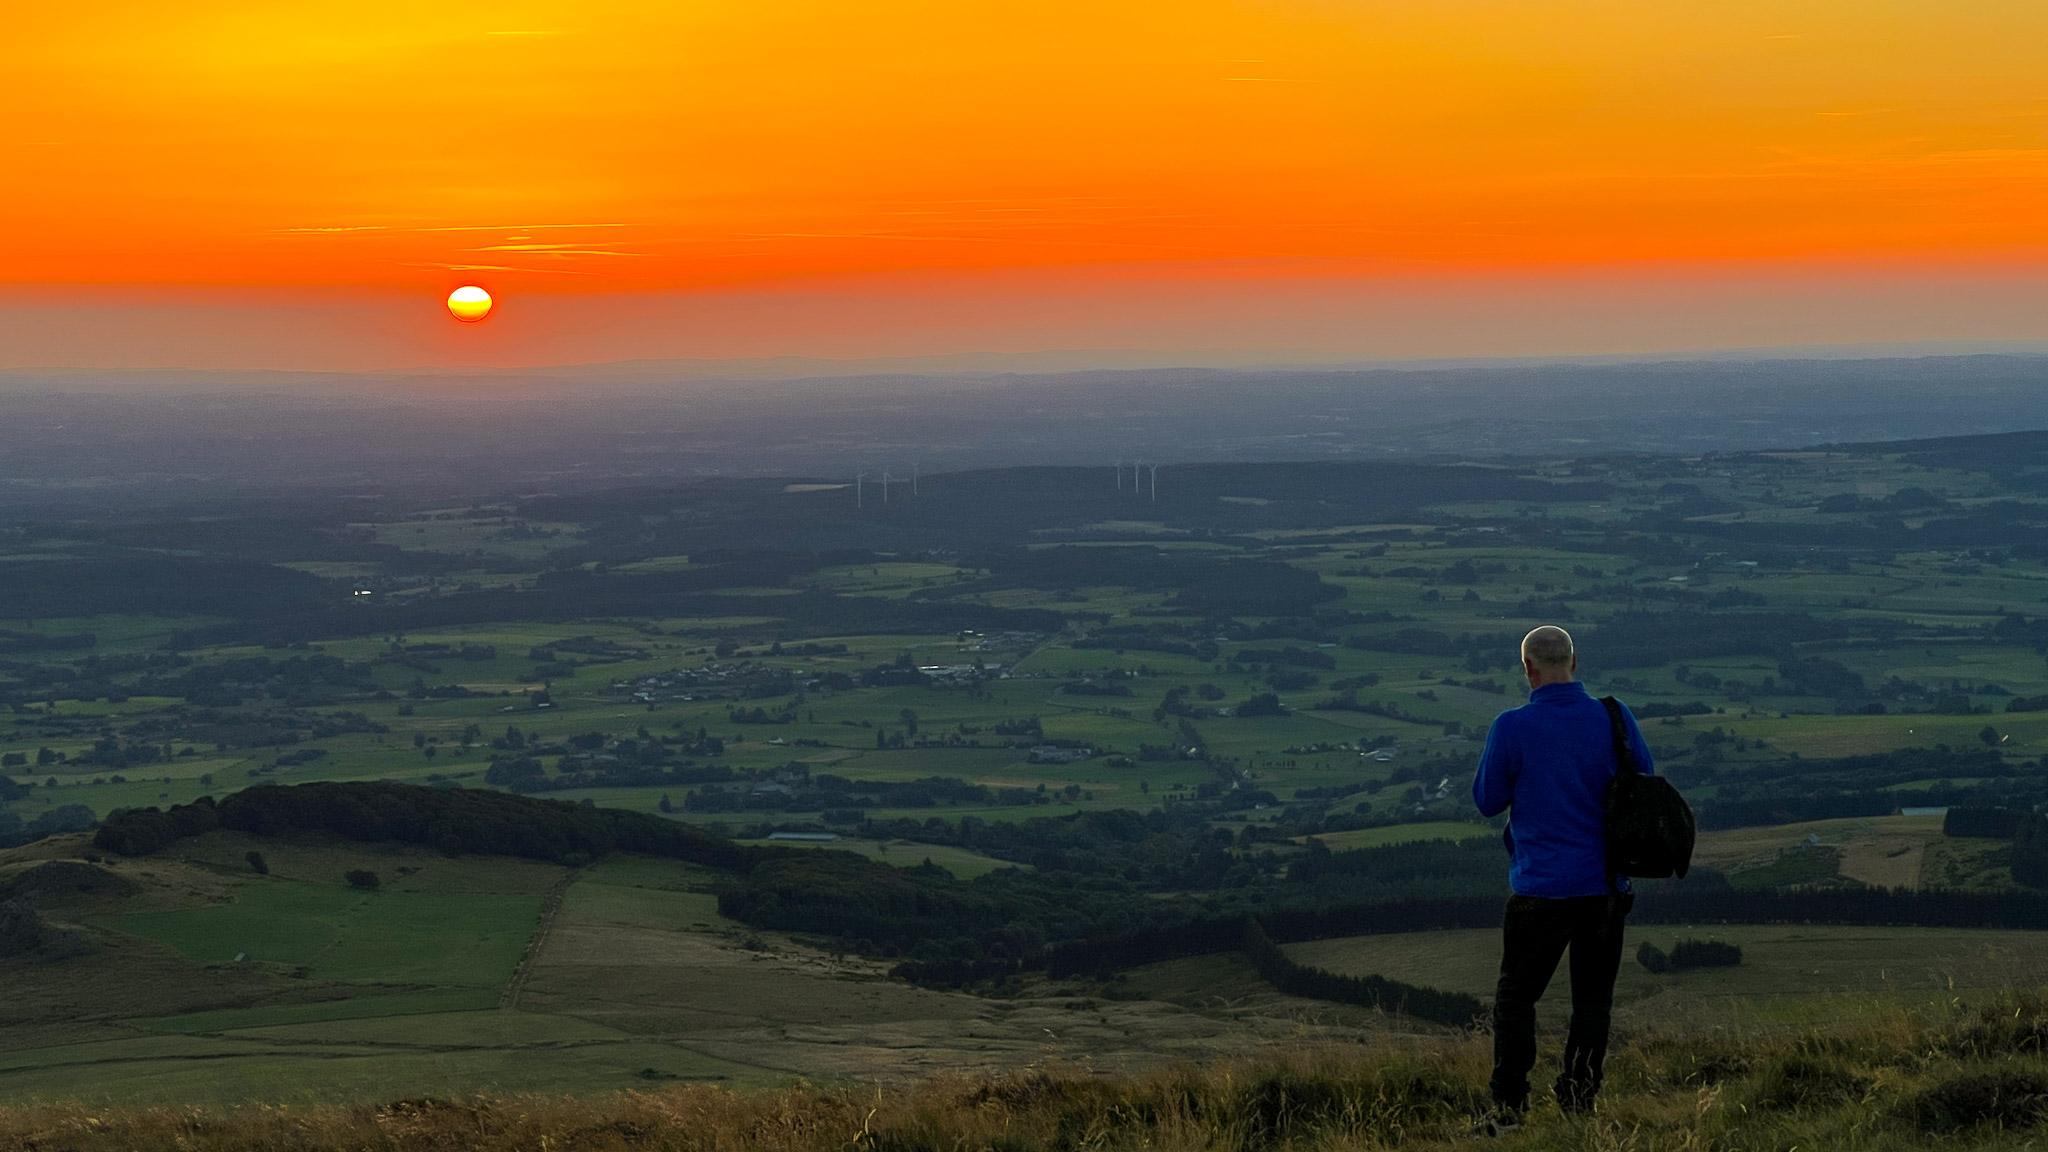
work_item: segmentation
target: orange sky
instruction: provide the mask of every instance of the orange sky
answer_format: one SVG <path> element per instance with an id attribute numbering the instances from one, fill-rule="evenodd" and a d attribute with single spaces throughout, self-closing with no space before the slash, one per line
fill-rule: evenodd
<path id="1" fill-rule="evenodd" d="M 544 0 L 433 6 L 412 0 L 102 0 L 19 6 L 9 17 L 1 76 L 0 287 L 338 289 L 428 295 L 474 280 L 501 294 L 743 292 L 836 278 L 1031 273 L 1253 281 L 1306 277 L 1364 282 L 1664 266 L 1976 266 L 2007 275 L 2048 264 L 2048 4 L 2028 0 L 1154 0 L 1094 1 Z"/>

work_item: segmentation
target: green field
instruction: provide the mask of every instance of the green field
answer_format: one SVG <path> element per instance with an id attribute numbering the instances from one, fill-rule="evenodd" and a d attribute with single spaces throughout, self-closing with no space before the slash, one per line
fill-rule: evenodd
<path id="1" fill-rule="evenodd" d="M 108 918 L 106 926 L 171 945 L 205 964 L 247 957 L 248 962 L 306 968 L 317 977 L 334 980 L 495 987 L 507 980 L 538 919 L 539 902 L 531 897 L 480 893 L 362 892 L 340 884 L 314 884 L 282 880 L 245 881 L 233 904 Z"/>
<path id="2" fill-rule="evenodd" d="M 63 1098 L 95 1103 L 192 1106 L 250 1101 L 310 1104 L 431 1092 L 457 1097 L 542 1091 L 599 1094 L 683 1079 L 770 1084 L 786 1074 L 556 1012 L 501 1008 L 505 989 L 540 920 L 542 884 L 567 873 L 525 861 L 486 857 L 447 858 L 327 842 L 265 843 L 230 833 L 194 841 L 199 856 L 223 856 L 261 842 L 274 864 L 272 876 L 233 876 L 222 865 L 144 865 L 132 872 L 144 889 L 85 920 L 94 928 L 164 944 L 180 955 L 193 978 L 236 968 L 277 972 L 288 995 L 299 985 L 320 999 L 131 1019 L 125 1038 L 51 1044 L 0 1034 L 0 1102 Z M 557 916 L 566 924 L 597 923 L 621 932 L 734 934 L 704 886 L 718 876 L 667 861 L 621 856 L 580 872 Z M 381 868 L 404 888 L 371 892 L 279 875 L 351 867 Z M 121 910 L 189 897 L 209 882 L 232 900 L 141 912 Z"/>

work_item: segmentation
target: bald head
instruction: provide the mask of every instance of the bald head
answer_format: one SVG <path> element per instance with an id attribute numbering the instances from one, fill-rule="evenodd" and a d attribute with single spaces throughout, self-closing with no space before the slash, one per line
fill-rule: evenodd
<path id="1" fill-rule="evenodd" d="M 1571 636 L 1563 628 L 1545 624 L 1530 631 L 1521 642 L 1521 653 L 1526 669 L 1533 678 L 1540 674 L 1545 681 L 1551 682 L 1571 679 L 1576 670 L 1576 652 Z"/>

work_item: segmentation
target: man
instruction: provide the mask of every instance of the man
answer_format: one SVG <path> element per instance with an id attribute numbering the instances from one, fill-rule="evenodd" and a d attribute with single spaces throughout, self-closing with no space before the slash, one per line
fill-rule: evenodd
<path id="1" fill-rule="evenodd" d="M 1531 690 L 1528 704 L 1501 714 L 1492 726 L 1472 788 L 1476 806 L 1486 817 L 1511 812 L 1504 838 L 1512 858 L 1500 972 L 1492 1018 L 1495 1035 L 1492 1126 L 1498 1131 L 1515 1126 L 1528 1104 L 1529 1074 L 1535 1060 L 1535 1007 L 1569 946 L 1572 1009 L 1563 1068 L 1555 1086 L 1557 1101 L 1568 1113 L 1589 1111 L 1600 1086 L 1626 915 L 1634 902 L 1625 877 L 1609 875 L 1605 849 L 1605 793 L 1617 767 L 1608 712 L 1578 681 L 1574 642 L 1564 629 L 1546 625 L 1532 630 L 1521 643 L 1522 667 Z M 1635 761 L 1646 774 L 1652 770 L 1651 756 L 1632 715 L 1622 712 Z"/>

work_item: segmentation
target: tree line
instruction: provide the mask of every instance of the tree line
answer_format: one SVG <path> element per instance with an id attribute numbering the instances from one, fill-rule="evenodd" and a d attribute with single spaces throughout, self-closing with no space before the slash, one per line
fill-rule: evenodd
<path id="1" fill-rule="evenodd" d="M 2024 891 L 1972 893 L 1861 889 L 1818 891 L 1689 891 L 1670 886 L 1644 886 L 1630 919 L 1637 924 L 1815 924 L 2040 930 L 2048 927 L 2048 894 Z M 1501 922 L 1502 902 L 1496 897 L 1289 909 L 1261 917 L 1263 930 L 1275 941 L 1289 943 L 1349 936 L 1495 927 Z M 1071 941 L 1048 947 L 1038 960 L 1054 978 L 1092 972 L 1099 976 L 1158 961 L 1231 951 L 1239 947 L 1241 918 L 1207 917 L 1124 934 Z"/>
<path id="2" fill-rule="evenodd" d="M 1444 991 L 1431 987 L 1412 985 L 1377 975 L 1353 976 L 1335 973 L 1292 960 L 1265 932 L 1256 918 L 1246 918 L 1242 927 L 1241 951 L 1263 979 L 1286 994 L 1368 1007 L 1456 1027 L 1470 1026 L 1484 1009 L 1481 1000 L 1468 994 Z"/>
<path id="3" fill-rule="evenodd" d="M 111 814 L 94 836 L 97 847 L 128 857 L 158 853 L 177 841 L 220 828 L 271 838 L 318 831 L 362 842 L 388 841 L 429 846 L 448 853 L 500 854 L 567 864 L 585 863 L 614 851 L 637 852 L 741 872 L 750 868 L 763 850 L 743 847 L 693 827 L 647 814 L 478 790 L 429 788 L 384 782 L 360 781 L 253 787 L 215 801 L 209 797 L 167 809 L 132 809 Z"/>

